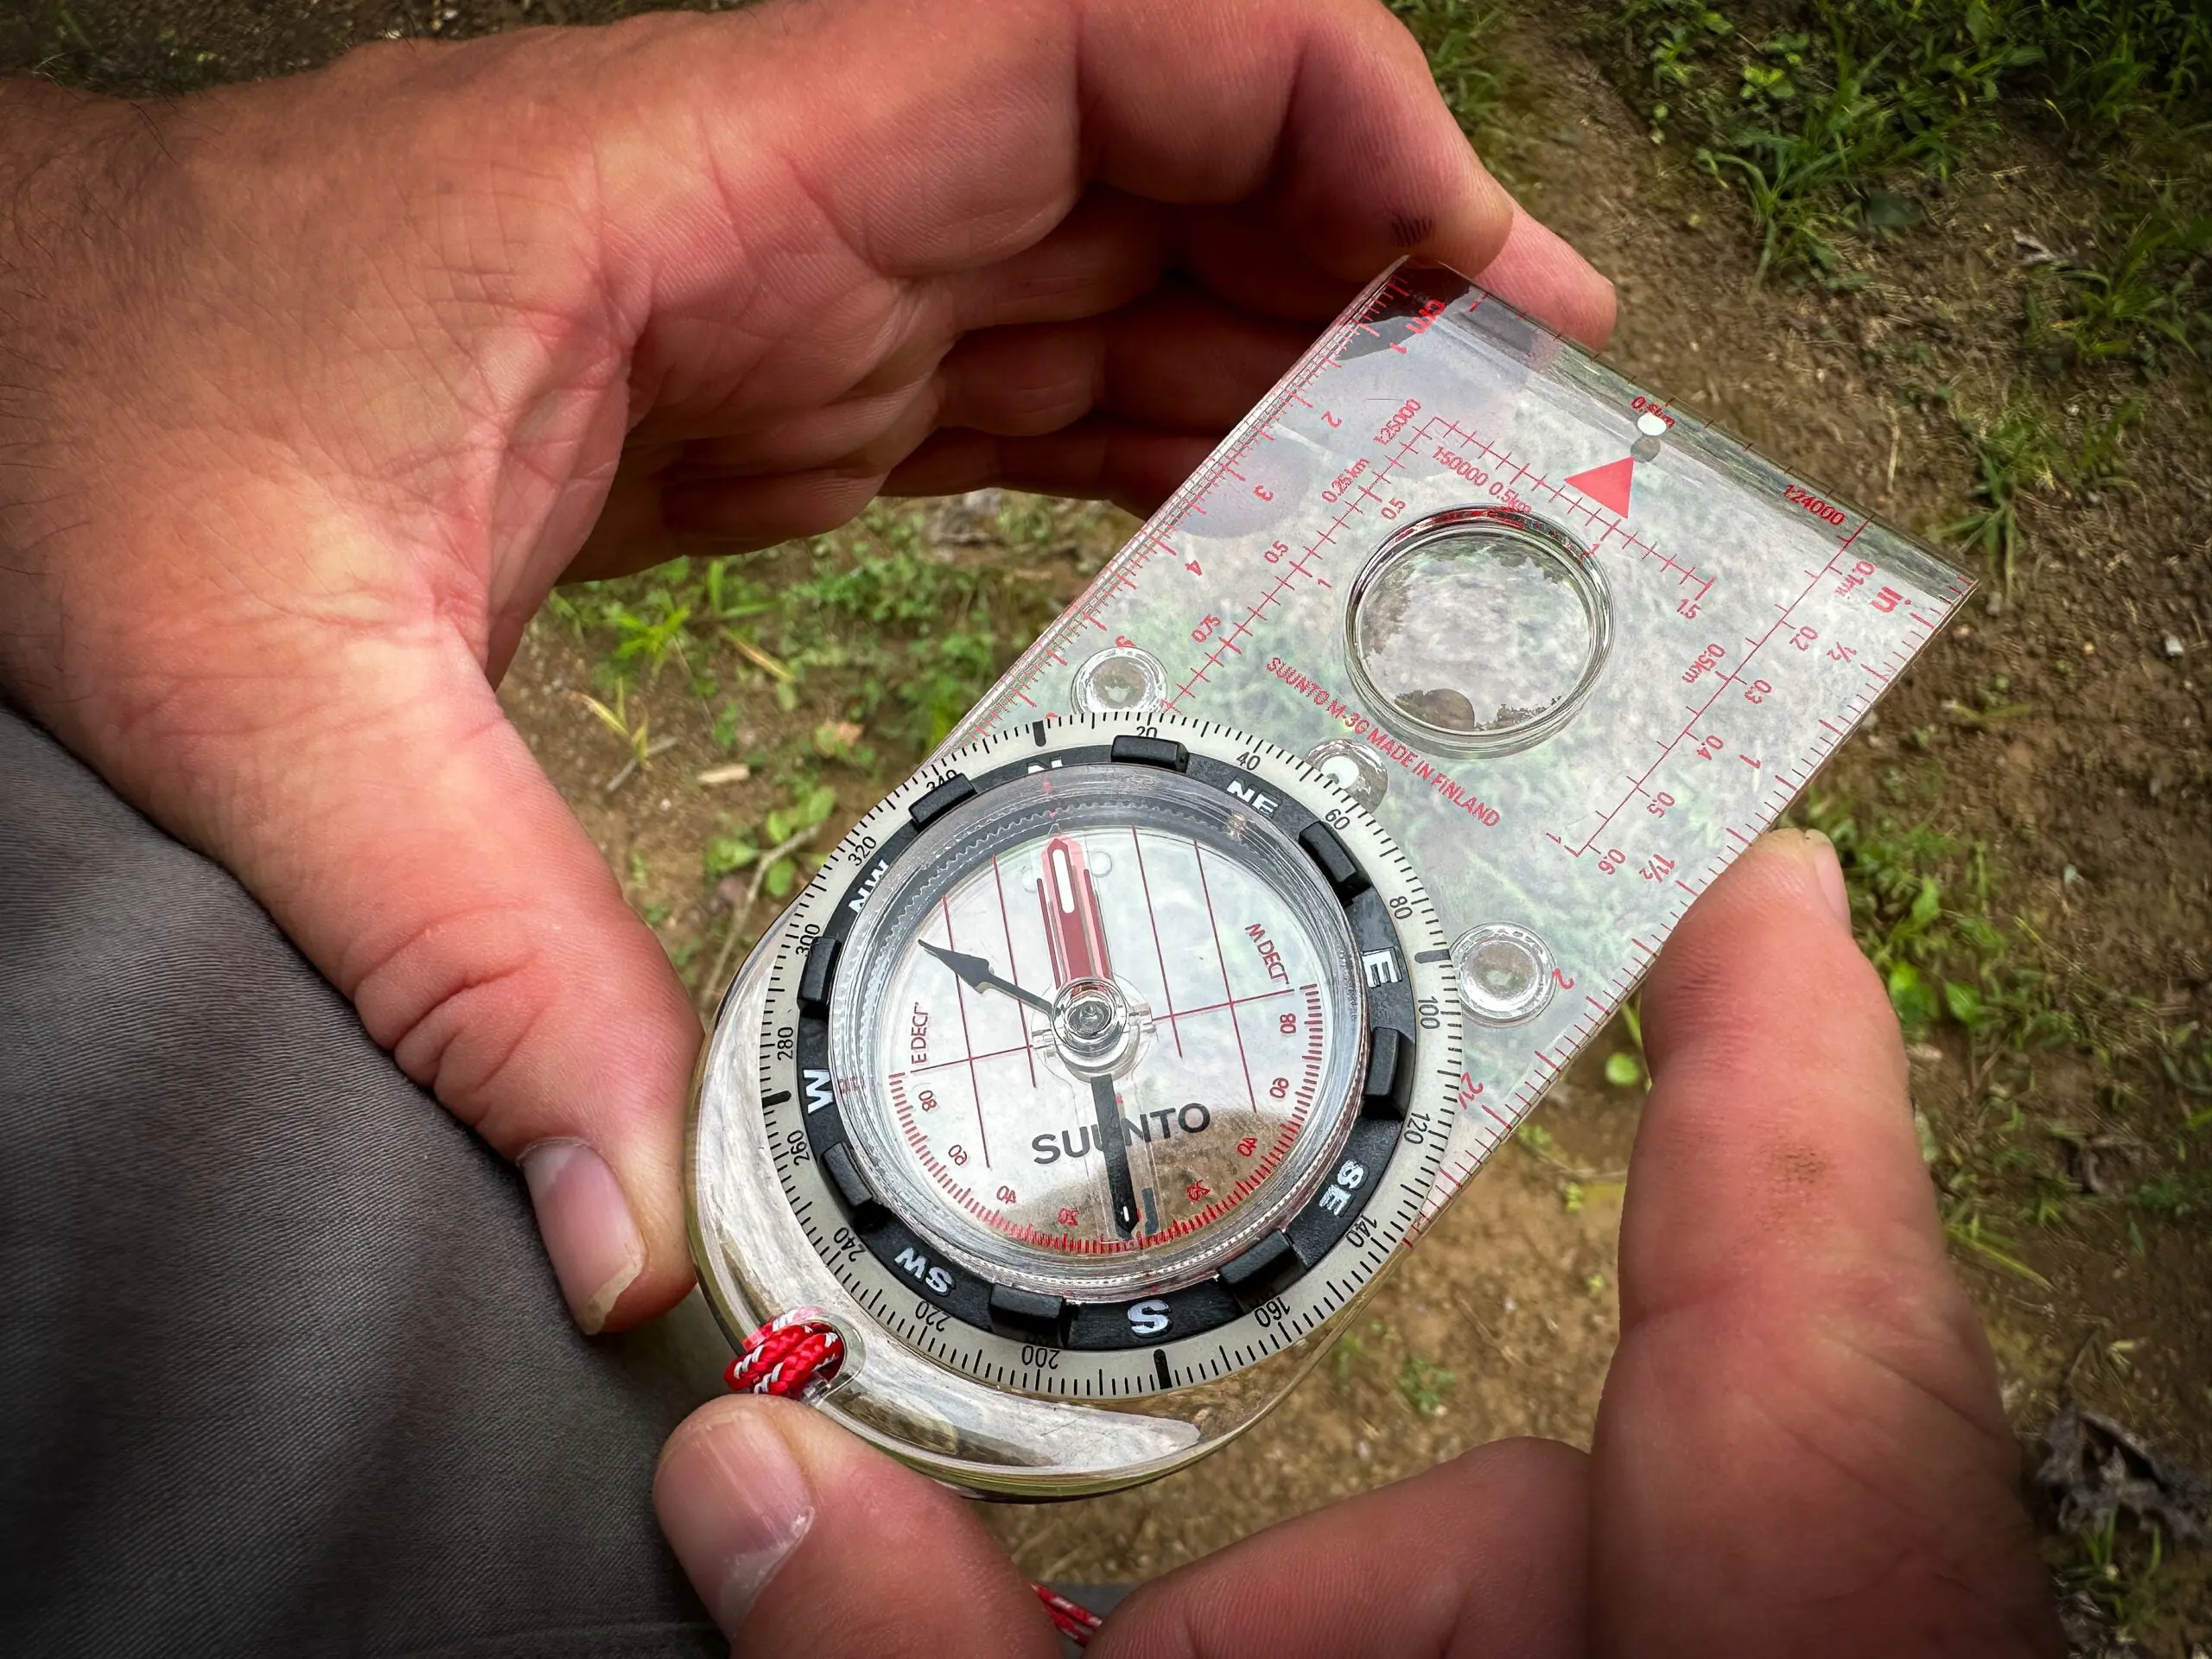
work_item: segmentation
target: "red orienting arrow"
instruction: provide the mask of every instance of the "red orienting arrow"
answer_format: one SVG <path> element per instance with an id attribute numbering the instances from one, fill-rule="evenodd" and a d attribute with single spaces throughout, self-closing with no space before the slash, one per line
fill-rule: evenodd
<path id="1" fill-rule="evenodd" d="M 1629 511 L 1634 458 L 1624 456 L 1618 461 L 1567 477 L 1566 483 L 1609 508 L 1618 515 L 1625 516 Z"/>

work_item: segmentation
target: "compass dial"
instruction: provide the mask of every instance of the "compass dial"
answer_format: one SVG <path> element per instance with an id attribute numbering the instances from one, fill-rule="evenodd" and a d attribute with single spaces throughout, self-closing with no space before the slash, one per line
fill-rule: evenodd
<path id="1" fill-rule="evenodd" d="M 1410 866 L 1363 808 L 1314 766 L 1231 728 L 1159 715 L 1103 715 L 1023 727 L 950 753 L 861 820 L 779 925 L 756 1025 L 720 1021 L 705 1061 L 693 1149 L 702 1237 L 759 1227 L 759 1197 L 732 1173 L 765 1141 L 792 1232 L 826 1279 L 771 1249 L 745 1306 L 778 1313 L 806 1302 L 851 1322 L 849 1337 L 914 1352 L 993 1389 L 1095 1398 L 1190 1388 L 1237 1371 L 1310 1333 L 1351 1304 L 1405 1239 L 1436 1173 L 1462 1087 L 1449 943 Z M 706 1283 L 719 1308 L 747 1263 L 708 1248 Z M 757 1102 L 758 1131 L 741 1129 L 745 1100 Z"/>
<path id="2" fill-rule="evenodd" d="M 1355 943 L 1344 909 L 1310 858 L 1262 815 L 1229 794 L 1166 770 L 1097 767 L 1026 775 L 920 839 L 849 940 L 830 1023 L 832 1066 L 861 1165 L 944 1249 L 982 1272 L 1018 1262 L 1026 1282 L 1064 1295 L 1186 1283 L 1236 1253 L 1294 1203 L 1350 1125 L 1328 1103 L 1346 1099 L 1367 1039 Z"/>

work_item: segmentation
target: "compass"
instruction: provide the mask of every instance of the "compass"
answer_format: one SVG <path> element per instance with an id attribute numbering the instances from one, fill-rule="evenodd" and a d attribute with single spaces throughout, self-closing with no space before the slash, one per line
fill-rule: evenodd
<path id="1" fill-rule="evenodd" d="M 1080 1466 L 1096 1437 L 1068 1437 L 1059 1406 L 1027 1412 L 1024 1397 L 1145 1401 L 1145 1437 L 1198 1444 L 1176 1413 L 1314 1333 L 1358 1296 L 1404 1239 L 1433 1181 L 1457 1100 L 1459 1020 L 1449 942 L 1410 865 L 1367 811 L 1326 772 L 1262 741 L 1217 725 L 1146 714 L 1035 722 L 948 754 L 860 821 L 781 925 L 751 1023 L 724 1015 L 705 1060 L 693 1152 L 696 1240 L 709 1294 L 735 1333 L 804 1303 L 825 1312 L 858 1356 L 849 1380 L 896 1356 L 932 1368 L 927 1393 L 969 1392 L 978 1429 L 952 1469 L 868 1411 L 855 1421 L 902 1455 L 985 1490 L 1027 1484 L 987 1469 L 1012 1446 Z M 765 1142 L 774 1183 L 734 1180 L 748 1133 Z"/>
<path id="2" fill-rule="evenodd" d="M 1446 270 L 1403 265 L 1377 279 L 969 712 L 923 770 L 864 817 L 750 955 L 725 995 L 703 1055 L 689 1147 L 692 1243 L 704 1292 L 753 1368 L 910 1464 L 971 1492 L 1051 1498 L 1122 1487 L 1185 1465 L 1251 1426 L 1324 1350 L 1332 1330 L 1622 1005 L 1691 902 L 1783 810 L 1971 588 L 1930 551 L 1818 492 Z"/>

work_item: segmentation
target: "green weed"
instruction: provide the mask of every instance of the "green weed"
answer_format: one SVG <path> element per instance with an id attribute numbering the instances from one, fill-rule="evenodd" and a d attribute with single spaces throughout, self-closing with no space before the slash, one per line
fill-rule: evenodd
<path id="1" fill-rule="evenodd" d="M 1605 25 L 1636 66 L 1656 132 L 1673 132 L 1694 145 L 1700 163 L 1744 200 L 1762 249 L 1758 268 L 1847 281 L 1847 250 L 1906 229 L 1923 217 L 1915 193 L 1942 184 L 2004 117 L 2061 121 L 2076 143 L 2132 155 L 2155 149 L 2185 155 L 2212 79 L 2212 21 L 2189 0 L 1824 0 L 1782 8 L 1694 0 L 1620 0 Z M 2194 329 L 2185 250 L 2195 234 L 2193 216 L 2173 212 L 2146 219 L 2145 234 L 2110 271 L 2069 272 L 2065 324 L 2086 350 L 2126 351 L 2152 333 L 2172 340 Z"/>
<path id="2" fill-rule="evenodd" d="M 1608 1084 L 1617 1088 L 1641 1088 L 1648 1086 L 1649 1066 L 1641 1026 L 1640 995 L 1629 998 L 1621 1007 L 1621 1016 L 1632 1046 L 1630 1049 L 1617 1051 L 1608 1056 L 1603 1071 Z"/>
<path id="3" fill-rule="evenodd" d="M 2018 1258 L 2012 1242 L 1985 1218 L 1976 1200 L 1956 1194 L 1947 1194 L 1942 1206 L 1946 1236 L 1952 1244 L 2048 1292 L 2051 1287 L 2049 1279 Z"/>
<path id="4" fill-rule="evenodd" d="M 1438 1363 L 1417 1355 L 1408 1355 L 1395 1380 L 1398 1391 L 1410 1409 L 1421 1415 L 1436 1416 L 1443 1414 L 1448 1408 L 1449 1396 L 1456 1385 L 1456 1374 Z"/>
<path id="5" fill-rule="evenodd" d="M 1369 1357 L 1367 1346 L 1356 1332 L 1348 1332 L 1332 1345 L 1331 1351 L 1331 1366 L 1335 1388 L 1339 1394 L 1350 1393 L 1357 1370 Z"/>
<path id="6" fill-rule="evenodd" d="M 789 897 L 798 884 L 803 866 L 810 869 L 821 863 L 821 855 L 812 848 L 838 804 L 836 791 L 828 785 L 794 785 L 785 805 L 772 810 L 751 830 L 714 838 L 703 851 L 702 870 L 709 883 L 748 868 L 754 872 L 741 896 L 728 902 L 729 918 L 713 964 L 694 988 L 703 1006 L 719 994 L 740 944 L 750 941 L 747 926 L 763 894 L 778 902 Z"/>
<path id="7" fill-rule="evenodd" d="M 1941 532 L 1963 551 L 1981 556 L 2008 603 L 2018 574 L 2018 555 L 2026 540 L 2021 510 L 2033 496 L 2127 486 L 2123 446 L 2145 406 L 2140 396 L 2126 398 L 2096 416 L 2082 412 L 2082 403 L 2069 404 L 2066 422 L 2056 422 L 2039 398 L 2022 393 L 2007 399 L 1993 414 L 1960 413 L 1959 427 L 1973 454 L 1977 475 L 1970 488 L 1974 508 Z M 2007 716 L 1987 709 L 1969 718 L 1968 723 L 1988 724 Z"/>
<path id="8" fill-rule="evenodd" d="M 2031 401 L 2009 401 L 1994 416 L 1961 418 L 1961 429 L 1972 448 L 1978 474 L 1970 492 L 1977 505 L 1965 516 L 1944 528 L 1943 534 L 1965 550 L 1983 556 L 1999 582 L 2002 596 L 2009 602 L 2012 595 L 2022 533 L 2020 509 L 2028 493 L 2056 486 L 2054 443 L 2047 419 Z"/>
<path id="9" fill-rule="evenodd" d="M 814 754 L 868 771 L 878 752 L 862 735 L 871 728 L 911 753 L 936 745 L 1052 613 L 1051 596 L 1033 561 L 1037 553 L 1068 541 L 1070 512 L 1027 498 L 1013 498 L 1000 520 L 1007 545 L 952 556 L 928 542 L 923 509 L 878 502 L 846 530 L 763 554 L 676 561 L 639 576 L 580 585 L 555 594 L 550 609 L 594 652 L 594 677 L 610 703 L 681 668 L 688 691 L 708 706 L 718 744 L 734 747 L 746 693 L 765 693 L 787 714 L 808 699 L 830 714 L 811 728 Z M 1097 510 L 1075 509 L 1074 529 L 1087 533 Z"/>
<path id="10" fill-rule="evenodd" d="M 2100 1526 L 2084 1531 L 2077 1536 L 2082 1560 L 2061 1573 L 2062 1580 L 2085 1592 L 2109 1620 L 2114 1636 L 2124 1640 L 2157 1613 L 2164 1587 L 2159 1577 L 2164 1562 L 2163 1530 L 2152 1522 L 2135 1530 L 2148 1536 L 2126 1537 L 2120 1532 L 2117 1510 Z"/>
<path id="11" fill-rule="evenodd" d="M 2139 1184 L 2129 1195 L 2130 1206 L 2169 1222 L 2212 1213 L 2212 1169 L 2171 1171 Z"/>
<path id="12" fill-rule="evenodd" d="M 552 613 L 581 632 L 598 630 L 612 636 L 612 643 L 597 665 L 594 677 L 605 690 L 624 693 L 641 679 L 652 682 L 671 655 L 681 655 L 693 610 L 677 598 L 675 590 L 689 574 L 689 561 L 678 560 L 662 569 L 668 581 L 646 586 L 633 597 L 615 584 L 589 584 L 572 592 L 556 591 L 548 600 Z"/>
<path id="13" fill-rule="evenodd" d="M 1843 866 L 1859 945 L 1882 977 L 1908 1039 L 1920 1044 L 1948 1032 L 1962 1043 L 1970 1081 L 1964 1103 L 1941 1114 L 1922 1096 L 1915 1118 L 1949 1240 L 1959 1252 L 2039 1286 L 2044 1282 L 1999 1218 L 2011 1216 L 2039 1230 L 2063 1224 L 2078 1205 L 2112 1201 L 2145 1224 L 2197 1223 L 2212 1213 L 2212 1163 L 2200 1162 L 2195 1136 L 2212 1125 L 2212 1049 L 2194 1025 L 2163 1029 L 2148 1001 L 2107 986 L 2058 956 L 2028 918 L 2000 912 L 1993 896 L 1999 885 L 1986 846 L 1946 835 L 1929 825 L 1855 817 L 1829 798 L 1814 797 L 1801 818 L 1831 838 Z M 2104 1127 L 2054 1121 L 2039 1104 L 2038 1070 L 2062 1055 L 2088 1066 Z M 2164 1147 L 2145 1141 L 2144 1122 L 2162 1092 L 2175 1109 Z M 1999 675 L 1974 695 L 1984 713 L 2006 709 L 2011 683 Z M 2147 1152 L 2153 1166 L 2121 1192 L 2114 1176 Z M 2088 1173 L 2089 1157 L 2101 1159 L 2101 1178 Z"/>
<path id="14" fill-rule="evenodd" d="M 2027 340 L 2030 350 L 2054 368 L 2065 368 L 2126 358 L 2154 372 L 2164 349 L 2196 358 L 2201 342 L 2212 336 L 2212 297 L 2198 283 L 2205 256 L 2212 251 L 2212 213 L 2191 211 L 2178 203 L 2170 186 L 2128 223 L 2114 226 L 2108 238 L 2120 241 L 2119 251 L 2107 267 L 2061 260 L 2044 268 L 2044 281 L 2028 295 Z"/>
<path id="15" fill-rule="evenodd" d="M 2044 56 L 2044 77 L 2051 108 L 2069 122 L 2097 135 L 2119 135 L 2149 123 L 2187 127 L 2201 117 L 2207 93 L 2212 91 L 2212 16 L 2196 0 L 2065 0 L 2064 3 L 2036 5 L 2027 12 Z"/>
<path id="16" fill-rule="evenodd" d="M 1936 0 L 1851 0 L 1807 8 L 1805 29 L 1748 29 L 1701 0 L 1625 0 L 1615 25 L 1648 67 L 1655 130 L 1681 129 L 1713 177 L 1742 194 L 1760 240 L 1759 277 L 1776 269 L 1836 276 L 1846 243 L 1894 234 L 1923 217 L 1910 193 L 1916 185 L 1945 180 L 1989 124 L 1991 106 L 2006 77 L 2040 55 L 2036 48 L 2005 34 L 1989 5 Z"/>
<path id="17" fill-rule="evenodd" d="M 616 685 L 613 707 L 582 691 L 573 695 L 586 713 L 622 741 L 630 752 L 625 765 L 602 785 L 602 792 L 611 795 L 638 772 L 649 768 L 653 759 L 675 745 L 675 738 L 652 738 L 648 715 L 640 708 L 633 721 L 629 714 L 626 688 Z"/>
<path id="18" fill-rule="evenodd" d="M 1391 10 L 1422 45 L 1440 92 L 1465 132 L 1479 139 L 1497 135 L 1508 88 L 1505 71 L 1493 38 L 1507 9 L 1501 3 L 1484 3 L 1482 0 L 1387 0 Z"/>
<path id="19" fill-rule="evenodd" d="M 153 29 L 146 12 L 116 15 L 116 8 L 99 6 L 81 8 L 92 20 L 90 27 L 65 0 L 48 0 L 46 4 L 26 3 L 0 16 L 0 48 L 9 62 L 30 64 L 44 78 L 86 89 L 132 97 L 173 98 L 205 89 L 229 78 L 222 56 L 180 38 L 177 29 L 168 22 Z"/>

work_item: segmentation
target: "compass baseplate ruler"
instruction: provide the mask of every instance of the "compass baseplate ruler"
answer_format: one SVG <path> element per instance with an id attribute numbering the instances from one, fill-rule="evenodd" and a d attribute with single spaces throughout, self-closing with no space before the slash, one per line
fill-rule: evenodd
<path id="1" fill-rule="evenodd" d="M 702 1061 L 690 1169 L 694 1245 L 708 1295 L 733 1335 L 798 1317 L 835 1325 L 849 1357 L 817 1404 L 891 1452 L 967 1490 L 1040 1497 L 1108 1490 L 1180 1467 L 1255 1421 L 1322 1351 L 1332 1326 L 1511 1130 L 1637 983 L 1688 905 L 1778 814 L 1964 597 L 1968 583 L 1932 554 L 1647 393 L 1452 272 L 1401 267 L 1369 290 L 1017 664 L 917 775 L 862 819 L 736 976 Z"/>

